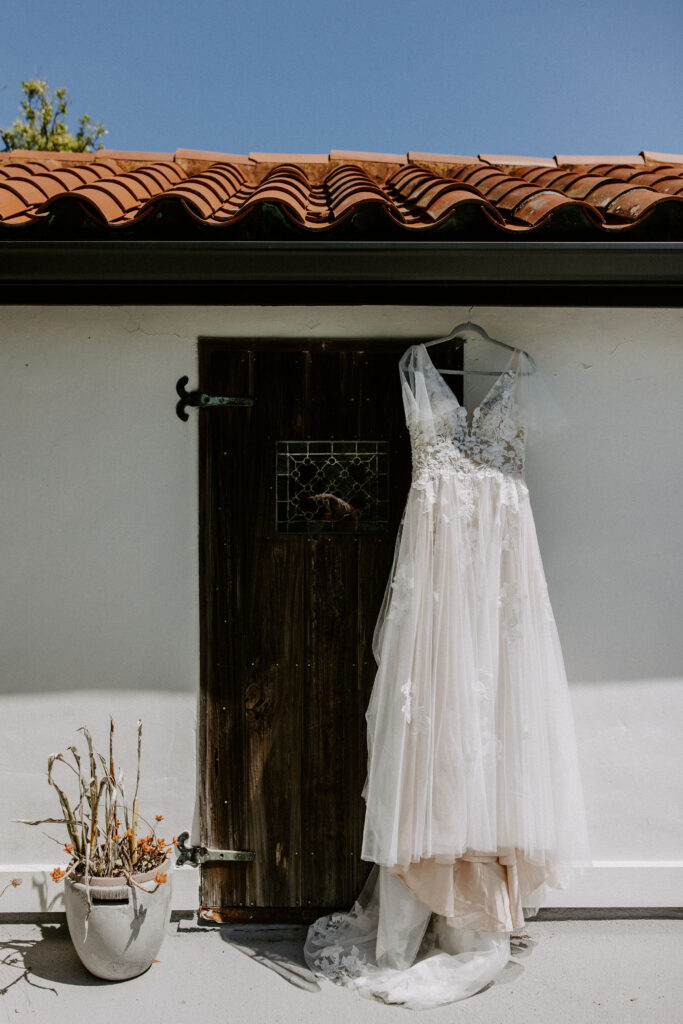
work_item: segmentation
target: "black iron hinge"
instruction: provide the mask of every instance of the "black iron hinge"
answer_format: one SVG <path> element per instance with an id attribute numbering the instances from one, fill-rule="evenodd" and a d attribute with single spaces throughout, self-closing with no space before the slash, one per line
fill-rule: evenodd
<path id="1" fill-rule="evenodd" d="M 187 863 L 197 866 L 206 861 L 226 861 L 249 862 L 254 860 L 255 856 L 254 851 L 242 850 L 213 849 L 196 845 L 191 847 L 185 846 L 190 834 L 186 831 L 180 834 L 178 838 L 178 855 L 176 861 L 177 867 Z"/>
<path id="2" fill-rule="evenodd" d="M 205 394 L 198 391 L 187 391 L 186 386 L 189 380 L 188 376 L 183 376 L 176 382 L 176 389 L 179 399 L 176 405 L 176 413 L 181 420 L 186 421 L 190 418 L 185 411 L 186 406 L 202 408 L 229 406 L 253 406 L 254 402 L 253 398 L 241 396 L 217 396 Z"/>

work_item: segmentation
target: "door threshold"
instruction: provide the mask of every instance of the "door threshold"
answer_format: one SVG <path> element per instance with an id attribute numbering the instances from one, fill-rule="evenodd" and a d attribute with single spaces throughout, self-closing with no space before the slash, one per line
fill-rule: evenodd
<path id="1" fill-rule="evenodd" d="M 268 924 L 296 924 L 307 925 L 321 917 L 334 913 L 336 908 L 314 907 L 211 907 L 200 906 L 199 911 L 199 920 L 214 924 L 240 924 L 245 923 Z"/>

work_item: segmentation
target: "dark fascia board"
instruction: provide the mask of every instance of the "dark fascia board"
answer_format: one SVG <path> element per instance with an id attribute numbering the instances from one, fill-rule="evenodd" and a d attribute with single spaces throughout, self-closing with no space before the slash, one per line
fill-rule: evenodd
<path id="1" fill-rule="evenodd" d="M 0 241 L 0 301 L 37 303 L 77 301 L 110 301 L 118 292 L 120 302 L 184 304 L 200 300 L 217 303 L 296 304 L 300 302 L 406 302 L 480 301 L 487 295 L 526 302 L 535 293 L 544 304 L 595 304 L 607 300 L 611 304 L 683 305 L 683 242 L 411 242 L 367 242 L 129 241 L 55 242 Z"/>

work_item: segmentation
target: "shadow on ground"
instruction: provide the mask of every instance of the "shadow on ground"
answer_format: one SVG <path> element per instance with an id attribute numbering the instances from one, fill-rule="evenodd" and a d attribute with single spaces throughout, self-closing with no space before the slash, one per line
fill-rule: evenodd
<path id="1" fill-rule="evenodd" d="M 264 927 L 237 925 L 223 925 L 218 929 L 223 940 L 237 950 L 278 975 L 295 987 L 305 991 L 320 992 L 320 984 L 305 962 L 303 948 L 307 930 L 305 926 L 269 925 Z M 536 943 L 527 933 L 511 936 L 511 958 L 500 975 L 481 990 L 485 991 L 493 985 L 503 985 L 515 982 L 524 973 L 524 966 L 517 961 L 530 955 Z M 185 928 L 179 925 L 178 932 L 202 930 L 191 927 Z"/>
<path id="2" fill-rule="evenodd" d="M 306 964 L 303 953 L 303 947 L 307 929 L 303 926 L 281 925 L 271 925 L 262 927 L 254 926 L 227 925 L 221 926 L 219 930 L 222 940 L 244 954 L 280 976 L 291 985 L 305 991 L 316 992 L 320 991 L 320 985 Z M 190 930 L 179 927 L 178 932 Z"/>
<path id="3" fill-rule="evenodd" d="M 91 987 L 117 985 L 120 981 L 111 981 L 94 976 L 84 967 L 75 950 L 70 938 L 67 924 L 40 924 L 40 937 L 22 938 L 0 937 L 0 997 L 19 982 L 59 994 L 54 985 Z"/>

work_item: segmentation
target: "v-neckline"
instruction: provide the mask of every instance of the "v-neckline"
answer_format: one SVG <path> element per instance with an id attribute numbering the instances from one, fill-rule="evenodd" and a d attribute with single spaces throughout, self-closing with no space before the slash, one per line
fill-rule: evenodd
<path id="1" fill-rule="evenodd" d="M 510 371 L 512 362 L 522 351 L 518 348 L 514 349 L 507 363 L 479 403 L 473 408 L 471 413 L 459 400 L 448 384 L 441 372 L 434 364 L 423 342 L 417 347 L 423 350 L 423 354 L 431 368 L 451 394 L 458 408 L 463 411 L 467 427 L 470 431 L 479 412 L 499 385 L 503 377 Z M 519 359 L 513 374 L 517 375 L 519 368 Z"/>

